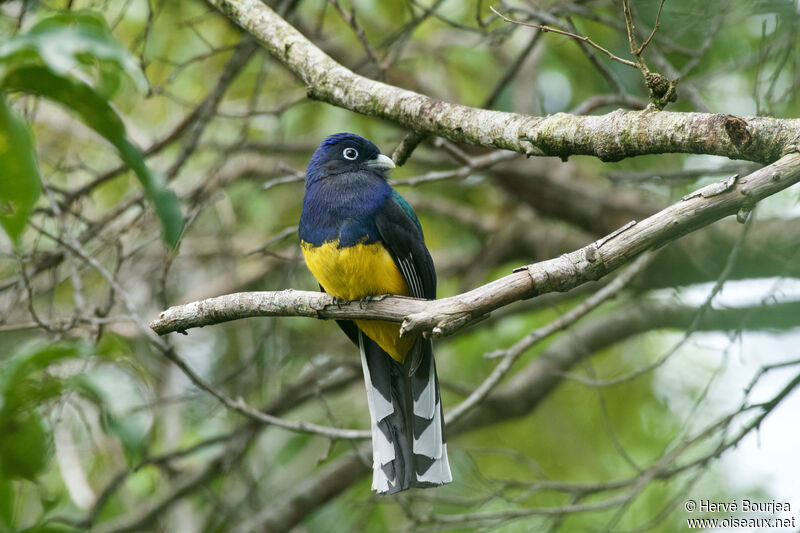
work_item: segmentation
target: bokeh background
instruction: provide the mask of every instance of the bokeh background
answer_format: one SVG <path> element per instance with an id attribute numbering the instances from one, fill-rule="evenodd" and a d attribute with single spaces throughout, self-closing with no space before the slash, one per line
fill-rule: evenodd
<path id="1" fill-rule="evenodd" d="M 175 354 L 221 392 L 284 418 L 350 428 L 369 427 L 357 351 L 332 322 L 297 318 L 251 318 L 155 339 L 146 324 L 168 306 L 242 290 L 317 289 L 300 256 L 296 235 L 306 161 L 326 135 L 346 130 L 368 137 L 390 155 L 408 132 L 395 125 L 306 98 L 306 87 L 223 16 L 199 0 L 20 1 L 0 1 L 0 74 L 3 80 L 2 139 L 14 149 L 2 160 L 0 193 L 21 203 L 4 206 L 6 233 L 0 234 L 0 531 L 441 531 L 674 531 L 686 528 L 685 499 L 790 501 L 795 517 L 800 506 L 800 430 L 797 423 L 800 331 L 800 217 L 795 188 L 762 201 L 744 225 L 728 218 L 669 245 L 618 294 L 588 317 L 527 350 L 488 399 L 452 426 L 449 447 L 455 482 L 447 487 L 384 498 L 372 496 L 360 444 L 283 430 L 248 420 L 193 384 L 165 354 Z M 589 157 L 529 159 L 427 138 L 392 178 L 419 215 L 439 274 L 439 297 L 454 295 L 506 274 L 513 268 L 571 251 L 676 201 L 699 186 L 758 167 L 713 156 L 669 154 L 604 163 Z M 534 115 L 562 112 L 599 113 L 648 104 L 639 72 L 579 45 L 574 39 L 500 21 L 482 0 L 369 1 L 283 0 L 266 2 L 332 57 L 361 74 L 448 101 Z M 652 69 L 681 80 L 672 110 L 784 117 L 798 116 L 798 5 L 792 1 L 667 0 L 646 58 Z M 607 282 L 601 281 L 572 291 L 517 303 L 434 345 L 446 409 L 462 401 L 497 365 L 496 354 L 568 311 Z M 589 37 L 623 57 L 630 56 L 619 2 L 515 0 L 490 4 L 512 19 L 552 25 Z M 659 1 L 641 0 L 632 5 L 644 38 L 653 28 Z M 347 476 L 329 474 L 350 464 Z"/>

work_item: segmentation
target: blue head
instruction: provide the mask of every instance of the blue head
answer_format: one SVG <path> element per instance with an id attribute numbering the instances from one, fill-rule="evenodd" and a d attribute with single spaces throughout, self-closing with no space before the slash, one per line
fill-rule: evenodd
<path id="1" fill-rule="evenodd" d="M 349 246 L 359 242 L 373 242 L 379 237 L 374 217 L 376 213 L 392 194 L 392 190 L 387 181 L 386 171 L 394 167 L 392 160 L 381 153 L 375 144 L 359 136 L 349 133 L 337 133 L 326 138 L 317 149 L 310 160 L 306 174 L 305 193 L 299 231 L 301 240 L 318 245 L 332 240 L 339 241 L 342 246 Z"/>
<path id="2" fill-rule="evenodd" d="M 314 153 L 309 163 L 306 174 L 306 189 L 313 183 L 342 174 L 366 174 L 386 179 L 385 172 L 395 166 L 390 158 L 382 154 L 375 144 L 357 135 L 349 133 L 337 133 L 326 138 Z"/>

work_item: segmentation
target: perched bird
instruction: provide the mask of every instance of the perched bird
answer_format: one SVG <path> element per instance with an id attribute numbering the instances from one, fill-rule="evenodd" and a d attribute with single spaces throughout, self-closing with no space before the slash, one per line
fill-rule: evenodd
<path id="1" fill-rule="evenodd" d="M 432 259 L 425 245 L 421 226 L 412 208 L 387 182 L 387 171 L 396 165 L 371 142 L 351 133 L 338 133 L 325 139 L 312 156 L 306 172 L 305 193 L 299 231 L 302 250 L 308 267 L 323 290 L 337 299 L 360 300 L 379 295 L 392 294 L 435 299 L 436 276 Z M 439 387 L 430 339 L 399 337 L 399 324 L 379 321 L 355 320 L 336 322 L 360 350 L 371 420 L 373 455 L 373 491 L 390 494 L 413 487 L 432 487 L 452 481 L 448 460 Z"/>

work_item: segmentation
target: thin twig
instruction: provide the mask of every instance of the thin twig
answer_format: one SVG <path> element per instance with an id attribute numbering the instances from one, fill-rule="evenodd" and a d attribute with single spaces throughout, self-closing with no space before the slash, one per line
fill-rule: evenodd
<path id="1" fill-rule="evenodd" d="M 357 22 L 355 8 L 352 8 L 349 13 L 343 8 L 337 0 L 328 0 L 331 5 L 333 5 L 345 22 L 350 26 L 366 53 L 371 62 L 378 70 L 381 78 L 385 80 L 386 74 L 386 67 L 380 62 L 374 49 L 367 38 L 364 30 Z"/>
<path id="2" fill-rule="evenodd" d="M 650 34 L 646 39 L 636 51 L 636 55 L 641 55 L 644 50 L 648 45 L 658 30 L 660 18 L 665 0 L 661 0 L 654 25 L 653 29 Z"/>
<path id="3" fill-rule="evenodd" d="M 641 70 L 644 75 L 648 70 L 646 65 L 641 57 L 636 41 L 636 32 L 633 18 L 630 6 L 630 0 L 622 0 L 624 18 L 626 23 L 627 34 L 631 53 L 636 60 L 635 66 Z"/>
<path id="4" fill-rule="evenodd" d="M 631 67 L 637 68 L 637 64 L 629 60 L 624 59 L 617 56 L 612 53 L 607 49 L 599 45 L 586 36 L 581 36 L 573 33 L 548 26 L 523 22 L 514 20 L 507 17 L 498 12 L 494 7 L 490 6 L 490 10 L 505 21 L 510 23 L 535 28 L 545 32 L 550 32 L 570 37 L 581 41 L 595 48 L 606 55 L 611 59 Z"/>
<path id="5" fill-rule="evenodd" d="M 496 358 L 499 354 L 503 359 L 486 379 L 463 402 L 452 409 L 446 416 L 446 423 L 450 424 L 462 416 L 485 398 L 506 374 L 517 359 L 531 347 L 559 331 L 565 329 L 609 299 L 613 297 L 627 285 L 634 277 L 648 266 L 657 254 L 650 252 L 642 255 L 633 262 L 630 267 L 618 276 L 610 283 L 589 297 L 580 304 L 550 323 L 535 330 L 512 346 L 498 354 L 491 354 Z"/>

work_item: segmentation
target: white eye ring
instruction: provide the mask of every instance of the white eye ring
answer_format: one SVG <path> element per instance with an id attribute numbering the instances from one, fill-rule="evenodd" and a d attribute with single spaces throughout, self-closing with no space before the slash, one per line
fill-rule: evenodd
<path id="1" fill-rule="evenodd" d="M 358 152 L 355 148 L 349 147 L 344 149 L 343 153 L 343 157 L 348 160 L 354 160 L 359 156 Z"/>

